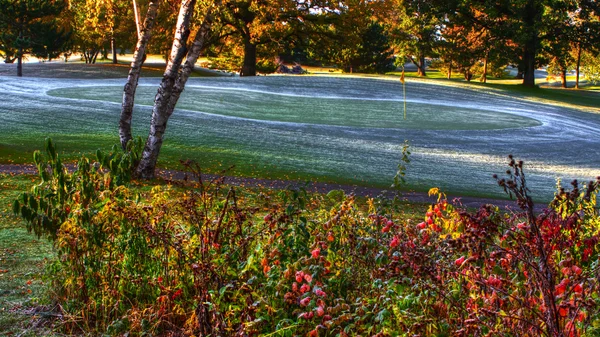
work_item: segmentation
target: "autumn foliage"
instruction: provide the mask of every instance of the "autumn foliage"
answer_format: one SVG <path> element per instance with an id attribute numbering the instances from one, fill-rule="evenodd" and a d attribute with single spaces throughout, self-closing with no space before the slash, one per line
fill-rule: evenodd
<path id="1" fill-rule="evenodd" d="M 311 195 L 300 189 L 277 192 L 267 191 L 258 192 L 228 187 L 221 180 L 203 181 L 198 165 L 188 164 L 194 183 L 148 188 L 136 186 L 122 176 L 117 184 L 114 174 L 123 171 L 106 169 L 113 161 L 129 163 L 120 156 L 99 155 L 104 165 L 94 166 L 84 159 L 75 173 L 67 173 L 52 150 L 48 162 L 36 155 L 43 181 L 15 202 L 14 209 L 26 218 L 37 234 L 52 238 L 58 256 L 47 266 L 54 299 L 63 309 L 63 328 L 68 332 L 84 330 L 116 336 L 127 332 L 131 335 L 298 336 L 577 336 L 592 335 L 599 324 L 598 305 L 598 210 L 596 204 L 598 181 L 581 186 L 575 182 L 571 191 L 560 190 L 548 209 L 534 215 L 521 164 L 512 160 L 508 177 L 497 182 L 516 198 L 522 212 L 503 211 L 488 204 L 475 211 L 467 210 L 433 189 L 439 200 L 430 206 L 421 220 L 399 219 L 397 202 L 371 199 L 364 201 L 338 193 Z M 53 173 L 45 169 L 49 163 Z"/>

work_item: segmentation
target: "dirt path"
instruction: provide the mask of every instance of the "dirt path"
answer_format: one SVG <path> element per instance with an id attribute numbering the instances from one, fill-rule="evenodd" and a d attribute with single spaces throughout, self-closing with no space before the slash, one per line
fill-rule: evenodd
<path id="1" fill-rule="evenodd" d="M 348 185 L 329 183 L 313 182 L 306 186 L 302 182 L 296 181 L 281 180 L 228 176 L 224 176 L 226 184 L 235 186 L 252 188 L 254 187 L 275 189 L 280 190 L 290 188 L 304 187 L 310 192 L 323 193 L 327 193 L 332 190 L 341 190 L 348 194 L 354 194 L 358 196 L 369 197 L 376 197 L 380 196 L 392 198 L 395 192 L 378 188 Z M 448 200 L 455 201 L 467 207 L 473 208 L 477 208 L 484 204 L 493 204 L 508 210 L 518 210 L 516 202 L 509 200 L 448 195 Z M 33 175 L 37 174 L 37 168 L 33 165 L 0 164 L 0 174 L 26 174 Z M 401 197 L 404 201 L 415 203 L 433 203 L 436 201 L 435 197 L 429 197 L 427 193 L 419 192 L 402 192 Z M 166 180 L 183 181 L 188 173 L 182 171 L 158 169 L 157 173 L 158 177 Z M 210 174 L 202 174 L 203 179 L 210 180 L 219 176 Z M 535 206 L 537 213 L 544 208 L 544 204 L 539 204 Z M 73 165 L 70 169 L 74 169 Z"/>

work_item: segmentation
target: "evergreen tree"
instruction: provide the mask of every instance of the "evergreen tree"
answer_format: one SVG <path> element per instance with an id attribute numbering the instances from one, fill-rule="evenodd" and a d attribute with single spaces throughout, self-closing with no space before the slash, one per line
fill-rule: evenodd
<path id="1" fill-rule="evenodd" d="M 376 22 L 372 22 L 361 36 L 362 40 L 361 44 L 357 47 L 357 57 L 352 60 L 351 62 L 354 69 L 359 72 L 370 73 L 384 73 L 395 69 L 394 63 L 393 52 L 390 45 L 389 39 L 382 25 Z"/>
<path id="2" fill-rule="evenodd" d="M 65 0 L 0 0 L 0 44 L 0 52 L 8 64 L 18 60 L 17 75 L 22 77 L 22 60 L 24 55 L 31 52 L 49 59 L 56 57 L 67 45 L 70 33 L 59 28 L 57 19 L 66 6 Z"/>

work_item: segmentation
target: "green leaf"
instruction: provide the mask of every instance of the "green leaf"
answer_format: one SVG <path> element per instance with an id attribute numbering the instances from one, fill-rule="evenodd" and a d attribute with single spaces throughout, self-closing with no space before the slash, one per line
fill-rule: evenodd
<path id="1" fill-rule="evenodd" d="M 20 213 L 20 204 L 18 200 L 14 200 L 12 208 L 14 214 L 17 215 Z"/>

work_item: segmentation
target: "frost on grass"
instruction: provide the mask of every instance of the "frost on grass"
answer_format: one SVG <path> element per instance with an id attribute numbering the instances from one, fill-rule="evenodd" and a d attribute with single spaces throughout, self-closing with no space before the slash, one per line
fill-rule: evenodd
<path id="1" fill-rule="evenodd" d="M 219 161 L 226 165 L 235 163 L 245 173 L 266 176 L 274 174 L 317 178 L 372 185 L 388 186 L 394 174 L 405 138 L 411 142 L 412 161 L 408 169 L 408 182 L 414 187 L 425 189 L 434 185 L 455 193 L 489 194 L 493 184 L 492 173 L 504 170 L 506 154 L 511 153 L 525 160 L 528 166 L 530 187 L 540 196 L 551 197 L 554 180 L 561 176 L 565 182 L 573 178 L 590 179 L 600 174 L 600 116 L 461 88 L 445 87 L 423 83 L 411 83 L 407 86 L 408 120 L 403 120 L 401 83 L 373 79 L 298 77 L 259 77 L 255 78 L 198 78 L 190 80 L 178 109 L 170 121 L 162 160 L 185 158 Z M 123 80 L 27 79 L 0 78 L 0 88 L 5 94 L 0 106 L 0 123 L 4 144 L 41 144 L 39 138 L 49 134 L 60 135 L 70 143 L 62 148 L 81 146 L 77 140 L 86 139 L 86 143 L 111 145 L 118 142 L 117 127 Z M 150 110 L 158 79 L 141 80 L 133 124 L 135 134 L 145 136 L 148 129 Z"/>

